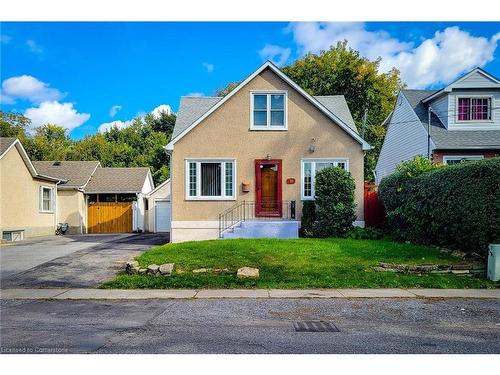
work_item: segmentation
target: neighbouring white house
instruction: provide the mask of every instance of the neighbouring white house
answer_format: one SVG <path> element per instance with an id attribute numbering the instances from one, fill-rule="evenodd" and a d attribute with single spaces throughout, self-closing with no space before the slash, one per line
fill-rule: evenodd
<path id="1" fill-rule="evenodd" d="M 500 156 L 500 80 L 480 68 L 476 68 L 440 90 L 401 90 L 397 98 L 393 112 L 383 124 L 388 128 L 374 173 L 377 185 L 386 176 L 394 172 L 397 165 L 418 155 L 429 156 L 435 163 L 453 164 L 467 161 Z"/>

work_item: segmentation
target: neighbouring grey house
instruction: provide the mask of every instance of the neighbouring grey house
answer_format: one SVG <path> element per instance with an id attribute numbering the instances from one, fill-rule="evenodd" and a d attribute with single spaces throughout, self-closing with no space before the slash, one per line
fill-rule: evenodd
<path id="1" fill-rule="evenodd" d="M 440 90 L 401 90 L 397 98 L 393 112 L 383 124 L 388 128 L 374 173 L 376 184 L 380 183 L 382 178 L 394 172 L 397 165 L 418 155 L 429 156 L 437 163 L 453 164 L 465 161 L 500 156 L 500 81 L 482 69 L 476 68 Z"/>

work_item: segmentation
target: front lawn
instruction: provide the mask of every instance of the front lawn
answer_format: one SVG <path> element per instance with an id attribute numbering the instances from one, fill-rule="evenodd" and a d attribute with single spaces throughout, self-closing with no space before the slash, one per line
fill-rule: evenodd
<path id="1" fill-rule="evenodd" d="M 144 268 L 152 264 L 175 263 L 174 273 L 171 277 L 122 274 L 110 281 L 103 284 L 102 288 L 348 288 L 405 287 L 454 288 L 494 288 L 500 285 L 482 278 L 453 275 L 421 275 L 386 272 L 378 272 L 373 269 L 380 262 L 396 263 L 412 265 L 419 264 L 457 264 L 463 262 L 458 258 L 441 252 L 437 249 L 418 245 L 400 243 L 383 240 L 326 239 L 303 239 L 289 240 L 267 239 L 236 239 L 203 241 L 169 244 L 152 249 L 137 258 L 140 264 Z M 261 276 L 257 279 L 237 279 L 236 274 L 237 269 L 246 266 L 259 268 Z M 193 273 L 192 270 L 201 268 L 228 269 L 224 272 Z"/>

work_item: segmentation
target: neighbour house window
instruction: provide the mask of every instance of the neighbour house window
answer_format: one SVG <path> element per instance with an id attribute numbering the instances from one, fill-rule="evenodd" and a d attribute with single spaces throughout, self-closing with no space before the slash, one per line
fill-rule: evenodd
<path id="1" fill-rule="evenodd" d="M 315 193 L 315 179 L 316 173 L 325 168 L 333 166 L 348 170 L 348 159 L 330 159 L 314 160 L 306 159 L 302 161 L 302 190 L 301 194 L 303 200 L 307 200 L 314 199 Z"/>
<path id="2" fill-rule="evenodd" d="M 50 187 L 41 186 L 40 188 L 39 207 L 40 211 L 45 212 L 53 212 L 54 208 L 54 189 Z"/>
<path id="3" fill-rule="evenodd" d="M 452 165 L 459 164 L 463 162 L 471 161 L 476 160 L 480 160 L 484 159 L 482 155 L 476 155 L 474 156 L 444 156 L 443 159 L 443 163 L 447 165 Z"/>
<path id="4" fill-rule="evenodd" d="M 235 195 L 234 181 L 235 179 L 235 160 L 188 160 L 186 168 L 186 193 L 187 199 L 200 199 L 211 200 L 234 199 Z"/>
<path id="5" fill-rule="evenodd" d="M 491 120 L 491 97 L 458 97 L 458 113 L 457 120 L 462 121 Z"/>
<path id="6" fill-rule="evenodd" d="M 256 130 L 286 130 L 287 126 L 287 92 L 272 92 L 268 93 L 258 92 L 253 92 L 251 95 L 251 129 Z"/>

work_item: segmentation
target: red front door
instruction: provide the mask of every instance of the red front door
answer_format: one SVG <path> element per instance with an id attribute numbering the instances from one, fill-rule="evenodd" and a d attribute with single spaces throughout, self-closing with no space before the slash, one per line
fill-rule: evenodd
<path id="1" fill-rule="evenodd" d="M 282 160 L 255 160 L 256 182 L 256 216 L 265 217 L 282 217 Z"/>

